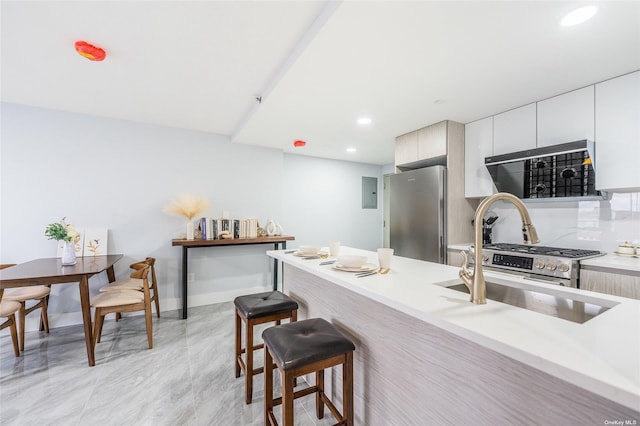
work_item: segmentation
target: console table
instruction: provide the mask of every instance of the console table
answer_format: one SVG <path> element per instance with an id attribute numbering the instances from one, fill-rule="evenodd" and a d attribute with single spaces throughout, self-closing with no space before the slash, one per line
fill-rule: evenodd
<path id="1" fill-rule="evenodd" d="M 182 246 L 182 284 L 183 290 L 182 294 L 183 302 L 183 319 L 187 319 L 187 290 L 188 268 L 188 250 L 192 248 L 228 246 L 239 245 L 272 244 L 274 245 L 275 250 L 286 249 L 286 241 L 295 240 L 294 236 L 265 236 L 267 237 L 249 238 L 223 239 L 213 239 L 209 240 L 197 239 L 192 240 L 180 239 L 172 239 L 172 246 Z M 274 258 L 273 289 L 277 291 L 278 275 L 278 260 Z"/>

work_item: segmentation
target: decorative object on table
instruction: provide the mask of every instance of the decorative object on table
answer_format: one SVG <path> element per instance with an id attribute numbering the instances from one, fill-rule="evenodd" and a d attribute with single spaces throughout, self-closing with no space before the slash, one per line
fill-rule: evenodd
<path id="1" fill-rule="evenodd" d="M 266 235 L 269 236 L 274 236 L 276 231 L 276 225 L 274 221 L 270 218 L 268 218 L 265 227 Z"/>
<path id="2" fill-rule="evenodd" d="M 201 216 L 210 206 L 209 202 L 204 197 L 196 197 L 190 194 L 182 194 L 178 198 L 171 200 L 170 204 L 164 207 L 163 211 L 168 214 L 180 216 L 187 219 L 186 230 L 186 240 L 192 240 L 195 238 L 194 231 L 194 226 L 193 219 L 198 216 Z"/>
<path id="3" fill-rule="evenodd" d="M 65 222 L 65 218 L 62 218 L 60 222 L 49 224 L 45 230 L 45 236 L 54 240 L 59 241 L 59 246 L 62 245 L 61 261 L 62 265 L 74 265 L 76 262 L 76 244 L 81 242 L 81 236 L 72 225 Z M 82 245 L 79 246 L 82 250 Z"/>
<path id="4" fill-rule="evenodd" d="M 278 236 L 282 235 L 283 231 L 282 226 L 271 219 L 268 219 L 265 227 L 266 235 L 269 236 Z"/>
<path id="5" fill-rule="evenodd" d="M 88 229 L 84 231 L 84 246 L 82 254 L 83 256 L 88 257 L 98 256 L 107 254 L 108 242 L 108 229 Z"/>
<path id="6" fill-rule="evenodd" d="M 264 237 L 268 234 L 267 233 L 265 229 L 266 228 L 261 227 L 258 222 L 257 227 L 257 236 L 260 237 Z"/>

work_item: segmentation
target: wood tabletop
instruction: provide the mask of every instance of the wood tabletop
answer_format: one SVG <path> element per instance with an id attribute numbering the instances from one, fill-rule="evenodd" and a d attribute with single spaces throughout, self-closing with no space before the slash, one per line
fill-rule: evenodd
<path id="1" fill-rule="evenodd" d="M 295 236 L 280 235 L 282 236 L 269 236 L 253 238 L 218 239 L 196 239 L 192 240 L 180 239 L 172 239 L 172 246 L 184 246 L 188 247 L 209 246 L 239 245 L 246 244 L 264 244 L 295 240 Z"/>
<path id="2" fill-rule="evenodd" d="M 31 285 L 52 284 L 78 281 L 82 276 L 90 276 L 101 272 L 111 267 L 124 256 L 120 254 L 113 254 L 113 255 L 82 257 L 78 257 L 76 265 L 62 266 L 60 258 L 44 258 L 32 260 L 15 266 L 0 270 L 0 288 L 7 288 Z"/>

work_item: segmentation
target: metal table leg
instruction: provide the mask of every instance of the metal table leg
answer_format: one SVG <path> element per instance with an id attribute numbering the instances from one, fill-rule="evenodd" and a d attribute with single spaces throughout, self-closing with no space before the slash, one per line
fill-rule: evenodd
<path id="1" fill-rule="evenodd" d="M 187 319 L 187 292 L 188 262 L 188 247 L 183 245 L 182 260 L 182 286 L 183 308 L 183 319 Z"/>
<path id="2" fill-rule="evenodd" d="M 276 291 L 278 287 L 278 263 L 277 259 L 274 258 L 273 281 L 273 290 Z M 279 242 L 275 242 L 274 244 L 274 248 L 275 250 L 279 250 Z"/>

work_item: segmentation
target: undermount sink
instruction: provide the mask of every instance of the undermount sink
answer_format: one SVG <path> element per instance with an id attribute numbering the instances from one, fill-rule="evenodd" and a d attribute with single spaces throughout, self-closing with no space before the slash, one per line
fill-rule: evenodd
<path id="1" fill-rule="evenodd" d="M 492 300 L 547 315 L 582 324 L 599 315 L 618 304 L 617 302 L 595 298 L 590 296 L 581 297 L 573 294 L 562 295 L 555 291 L 551 291 L 545 288 L 524 288 L 496 283 L 497 282 L 486 281 L 486 298 Z M 464 283 L 459 281 L 442 285 L 447 288 L 469 294 L 469 290 Z"/>

